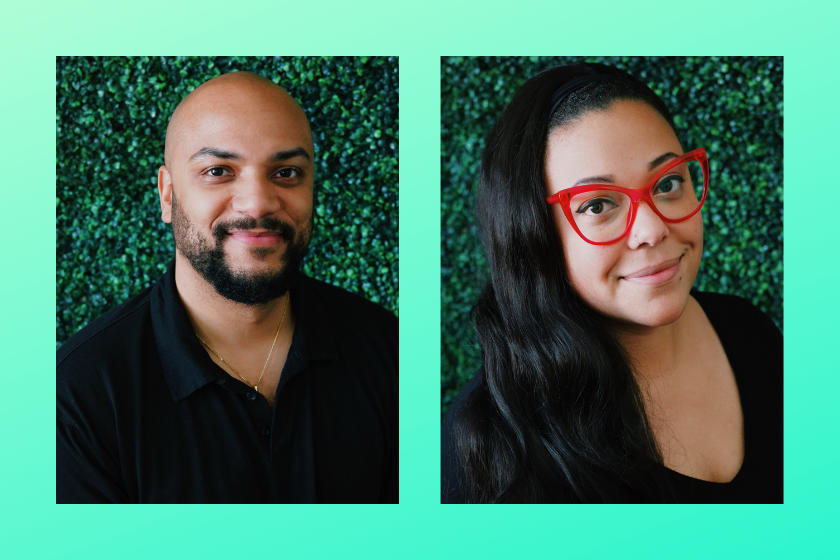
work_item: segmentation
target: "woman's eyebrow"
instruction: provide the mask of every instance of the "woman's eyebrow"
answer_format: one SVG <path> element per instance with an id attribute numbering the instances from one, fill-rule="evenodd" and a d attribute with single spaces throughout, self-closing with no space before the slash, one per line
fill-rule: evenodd
<path id="1" fill-rule="evenodd" d="M 662 155 L 651 161 L 648 165 L 648 169 L 652 171 L 654 169 L 660 165 L 664 162 L 679 157 L 678 155 L 672 152 L 669 152 Z"/>
<path id="2" fill-rule="evenodd" d="M 581 185 L 597 183 L 615 183 L 615 177 L 611 175 L 603 175 L 601 176 L 593 176 L 584 178 L 579 180 L 571 186 L 574 187 Z"/>
<path id="3" fill-rule="evenodd" d="M 583 178 L 574 183 L 573 187 L 587 184 L 614 183 L 616 180 L 613 175 L 601 175 L 599 176 L 594 176 Z M 648 169 L 652 170 L 659 166 L 666 161 L 680 157 L 678 154 L 672 152 L 668 152 L 657 157 L 648 164 Z"/>

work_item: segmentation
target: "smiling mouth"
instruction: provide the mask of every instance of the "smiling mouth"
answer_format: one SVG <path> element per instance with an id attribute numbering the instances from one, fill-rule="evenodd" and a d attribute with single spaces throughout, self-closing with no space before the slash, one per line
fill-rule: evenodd
<path id="1" fill-rule="evenodd" d="M 283 239 L 282 233 L 271 231 L 258 232 L 250 231 L 230 231 L 229 236 L 236 241 L 246 245 L 262 247 L 275 245 Z"/>
<path id="2" fill-rule="evenodd" d="M 651 286 L 657 286 L 667 283 L 679 274 L 681 267 L 681 263 L 682 255 L 679 258 L 670 260 L 651 267 L 646 268 L 626 276 L 621 277 L 618 279 L 623 280 L 636 284 Z"/>

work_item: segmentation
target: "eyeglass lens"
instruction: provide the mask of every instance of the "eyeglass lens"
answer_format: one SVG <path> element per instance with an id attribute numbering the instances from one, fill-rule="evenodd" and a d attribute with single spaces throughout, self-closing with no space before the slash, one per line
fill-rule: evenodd
<path id="1" fill-rule="evenodd" d="M 628 196 L 620 192 L 605 189 L 586 192 L 573 196 L 570 201 L 570 209 L 579 230 L 589 241 L 600 242 L 612 241 L 621 237 L 626 230 L 632 202 Z M 704 172 L 701 163 L 693 159 L 673 167 L 660 177 L 650 190 L 650 195 L 656 208 L 663 217 L 676 220 L 684 218 L 696 210 L 702 199 L 704 180 Z"/>

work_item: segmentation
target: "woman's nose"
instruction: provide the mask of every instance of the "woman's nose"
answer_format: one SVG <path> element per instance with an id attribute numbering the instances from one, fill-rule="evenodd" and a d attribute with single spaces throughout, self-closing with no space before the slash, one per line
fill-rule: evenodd
<path id="1" fill-rule="evenodd" d="M 634 220 L 634 222 L 628 235 L 628 242 L 631 248 L 635 248 L 645 244 L 654 246 L 661 242 L 669 233 L 668 225 L 655 213 L 645 201 L 639 203 Z"/>

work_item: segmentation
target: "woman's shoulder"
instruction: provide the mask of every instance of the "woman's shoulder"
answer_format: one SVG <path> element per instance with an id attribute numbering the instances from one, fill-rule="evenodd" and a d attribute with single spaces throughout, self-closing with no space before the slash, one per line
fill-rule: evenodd
<path id="1" fill-rule="evenodd" d="M 783 335 L 770 317 L 746 299 L 732 295 L 691 291 L 692 295 L 700 305 L 718 336 L 737 379 L 742 395 L 742 401 L 758 397 L 768 402 L 780 396 L 782 391 L 783 365 Z"/>
<path id="2" fill-rule="evenodd" d="M 781 344 L 782 336 L 781 332 L 770 317 L 747 299 L 734 295 L 692 290 L 691 294 L 699 304 L 719 335 L 724 336 L 730 335 L 737 338 L 764 336 Z"/>
<path id="3" fill-rule="evenodd" d="M 485 377 L 483 368 L 479 368 L 476 374 L 463 386 L 454 400 L 448 409 L 444 419 L 451 419 L 461 412 L 471 396 L 479 387 L 483 386 Z"/>
<path id="4" fill-rule="evenodd" d="M 484 385 L 484 373 L 482 368 L 466 383 L 452 403 L 446 413 L 443 420 L 441 438 L 441 503 L 463 503 L 467 501 L 464 469 L 457 452 L 456 436 L 455 432 L 458 424 L 470 405 L 471 397 Z"/>
<path id="5" fill-rule="evenodd" d="M 452 402 L 444 416 L 442 424 L 442 435 L 444 447 L 451 443 L 453 433 L 458 423 L 471 409 L 475 399 L 480 391 L 484 388 L 485 380 L 484 368 L 480 368 L 477 372 L 461 389 L 456 397 Z"/>
<path id="6" fill-rule="evenodd" d="M 732 308 L 733 307 L 739 310 L 753 310 L 760 313 L 760 310 L 747 299 L 736 295 L 703 291 L 692 289 L 691 294 L 704 308 L 708 307 L 714 309 Z"/>
<path id="7" fill-rule="evenodd" d="M 744 298 L 721 294 L 691 292 L 704 311 L 722 343 L 736 380 L 744 421 L 745 458 L 735 486 L 728 486 L 732 496 L 750 502 L 781 501 L 784 428 L 783 423 L 784 395 L 784 361 L 783 336 L 770 317 Z"/>

